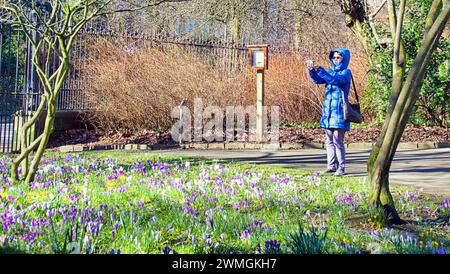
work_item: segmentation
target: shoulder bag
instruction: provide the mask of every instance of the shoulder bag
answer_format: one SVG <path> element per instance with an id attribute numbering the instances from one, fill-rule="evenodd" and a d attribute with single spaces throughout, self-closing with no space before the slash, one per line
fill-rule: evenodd
<path id="1" fill-rule="evenodd" d="M 355 84 L 352 76 L 351 80 L 355 92 L 355 96 L 357 101 L 354 105 L 345 100 L 345 98 L 343 90 L 341 88 L 342 100 L 343 98 L 344 116 L 344 120 L 347 121 L 355 123 L 360 123 L 362 122 L 362 118 L 360 108 L 360 103 Z"/>

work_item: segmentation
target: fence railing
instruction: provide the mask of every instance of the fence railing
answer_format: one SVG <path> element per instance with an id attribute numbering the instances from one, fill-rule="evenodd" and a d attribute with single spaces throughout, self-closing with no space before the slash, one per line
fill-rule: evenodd
<path id="1" fill-rule="evenodd" d="M 28 117 L 35 111 L 38 105 L 40 96 L 40 84 L 35 73 L 35 69 L 32 63 L 32 45 L 20 31 L 8 25 L 4 25 L 0 24 L 0 120 L 0 151 L 5 153 L 18 150 L 18 134 L 19 130 Z"/>

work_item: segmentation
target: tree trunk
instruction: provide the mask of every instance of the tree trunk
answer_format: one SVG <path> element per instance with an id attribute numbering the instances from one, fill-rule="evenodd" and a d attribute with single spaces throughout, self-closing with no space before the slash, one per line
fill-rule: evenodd
<path id="1" fill-rule="evenodd" d="M 390 217 L 391 223 L 397 224 L 402 222 L 396 211 L 393 199 L 389 189 L 389 170 L 398 145 L 416 101 L 423 83 L 423 79 L 425 74 L 425 69 L 430 57 L 450 15 L 450 5 L 447 0 L 447 5 L 444 5 L 441 13 L 438 9 L 432 9 L 428 17 L 433 19 L 433 25 L 427 28 L 420 48 L 415 58 L 413 66 L 409 70 L 408 75 L 405 81 L 401 81 L 401 91 L 397 93 L 397 90 L 393 89 L 393 93 L 398 94 L 394 106 L 391 106 L 384 124 L 382 133 L 379 138 L 369 158 L 368 165 L 368 177 L 370 189 L 369 200 L 370 207 L 377 207 L 382 206 Z M 435 0 L 436 3 L 441 0 Z"/>
<path id="2" fill-rule="evenodd" d="M 48 103 L 48 108 L 44 126 L 43 137 L 37 150 L 35 154 L 27 175 L 25 181 L 28 184 L 33 180 L 38 169 L 39 164 L 45 151 L 47 145 L 51 134 L 54 130 L 54 123 L 56 112 L 56 99 L 54 99 Z"/>
<path id="3" fill-rule="evenodd" d="M 368 60 L 370 65 L 374 64 L 372 59 L 373 53 L 370 46 L 369 45 L 370 35 L 364 28 L 364 24 L 368 24 L 359 21 L 355 21 L 351 28 L 350 28 L 355 35 L 362 46 L 366 54 L 367 60 Z"/>
<path id="4" fill-rule="evenodd" d="M 363 48 L 366 54 L 367 59 L 370 65 L 374 64 L 373 63 L 372 56 L 373 56 L 371 47 L 370 46 L 370 40 L 373 35 L 369 30 L 370 28 L 369 23 L 368 16 L 364 7 L 364 4 L 362 0 L 341 0 L 340 5 L 342 11 L 345 15 L 344 21 L 347 27 L 353 32 Z"/>
<path id="5" fill-rule="evenodd" d="M 51 134 L 54 129 L 54 123 L 56 112 L 56 104 L 59 93 L 66 78 L 69 72 L 69 67 L 70 61 L 67 46 L 64 39 L 60 38 L 59 42 L 61 53 L 61 64 L 53 76 L 48 76 L 49 73 L 42 70 L 38 63 L 37 58 L 34 60 L 41 83 L 44 83 L 44 94 L 41 98 L 41 101 L 37 111 L 34 113 L 33 117 L 24 124 L 21 136 L 22 152 L 14 161 L 12 165 L 11 172 L 12 182 L 14 183 L 21 179 L 25 179 L 25 183 L 29 184 L 34 178 L 48 142 Z M 29 128 L 33 126 L 41 115 L 43 111 L 45 104 L 47 104 L 47 112 L 43 131 L 37 139 L 33 140 L 31 144 L 27 144 L 26 139 L 26 133 Z M 28 161 L 30 155 L 35 149 L 37 147 L 38 147 L 33 160 L 30 164 Z M 23 162 L 23 169 L 19 177 L 18 167 Z M 50 79 L 54 79 L 54 86 L 52 87 Z"/>
<path id="6" fill-rule="evenodd" d="M 234 17 L 231 22 L 231 30 L 230 28 L 232 40 L 235 43 L 240 43 L 241 33 L 240 19 L 238 17 Z"/>
<path id="7" fill-rule="evenodd" d="M 19 139 L 21 144 L 21 153 L 13 162 L 11 166 L 11 178 L 13 183 L 15 183 L 23 177 L 25 177 L 29 167 L 29 156 L 34 148 L 37 146 L 42 138 L 42 135 L 33 140 L 31 144 L 25 147 L 25 143 L 24 139 L 26 135 L 25 133 L 26 129 L 30 127 L 35 124 L 35 123 L 41 115 L 43 111 L 45 105 L 47 101 L 47 96 L 43 95 L 41 99 L 40 105 L 31 118 L 31 119 L 24 123 L 22 127 L 21 132 L 19 135 Z M 22 165 L 22 176 L 19 176 L 18 167 L 24 162 L 26 162 L 26 166 Z"/>
<path id="8" fill-rule="evenodd" d="M 390 192 L 389 185 L 389 168 L 385 168 L 384 165 L 388 164 L 390 167 L 390 163 L 385 163 L 378 161 L 370 161 L 369 159 L 368 165 L 369 173 L 368 171 L 369 195 L 369 207 L 374 208 L 384 208 L 385 212 L 388 217 L 391 224 L 402 224 L 404 223 L 401 219 L 395 208 L 395 203 L 393 198 Z M 379 147 L 375 147 L 372 151 L 373 159 L 375 159 L 380 149 Z"/>
<path id="9" fill-rule="evenodd" d="M 37 171 L 40 162 L 44 153 L 49 140 L 50 136 L 54 130 L 54 122 L 56 114 L 57 109 L 56 104 L 59 93 L 67 76 L 69 72 L 70 66 L 69 68 L 70 61 L 68 53 L 71 47 L 67 47 L 64 39 L 60 39 L 61 53 L 62 51 L 61 64 L 59 70 L 55 79 L 55 85 L 53 90 L 50 90 L 50 97 L 47 104 L 47 113 L 45 121 L 44 130 L 41 135 L 42 139 L 41 139 L 40 143 L 25 179 L 25 183 L 28 184 L 33 180 Z"/>

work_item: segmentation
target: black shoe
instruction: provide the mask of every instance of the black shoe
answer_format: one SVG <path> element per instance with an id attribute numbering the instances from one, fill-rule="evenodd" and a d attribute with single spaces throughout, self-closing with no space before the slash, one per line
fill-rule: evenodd
<path id="1" fill-rule="evenodd" d="M 319 174 L 331 174 L 336 172 L 336 170 L 330 169 L 326 169 L 328 170 L 320 171 L 319 170 Z"/>

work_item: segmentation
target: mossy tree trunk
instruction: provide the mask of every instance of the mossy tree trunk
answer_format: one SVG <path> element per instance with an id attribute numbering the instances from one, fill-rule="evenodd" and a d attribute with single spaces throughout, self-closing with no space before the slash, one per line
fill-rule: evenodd
<path id="1" fill-rule="evenodd" d="M 401 40 L 401 34 L 404 14 L 405 10 L 406 0 L 401 0 L 399 13 L 397 18 L 395 5 L 393 0 L 389 0 L 390 12 L 391 31 L 395 31 L 392 35 L 394 39 L 393 76 L 392 91 L 390 105 L 381 133 L 374 148 L 371 153 L 368 163 L 368 178 L 370 190 L 369 203 L 370 207 L 383 207 L 390 216 L 391 223 L 403 223 L 395 208 L 395 204 L 389 189 L 389 173 L 392 161 L 408 120 L 413 109 L 423 83 L 423 79 L 425 74 L 425 70 L 431 55 L 442 33 L 450 13 L 450 7 L 449 0 L 434 0 L 431 8 L 427 17 L 422 43 L 411 67 L 405 78 L 405 56 Z"/>
<path id="2" fill-rule="evenodd" d="M 341 11 L 345 14 L 344 20 L 345 24 L 351 30 L 358 40 L 363 48 L 365 52 L 368 61 L 372 65 L 372 50 L 370 46 L 370 42 L 372 34 L 370 33 L 368 23 L 368 15 L 363 0 L 340 0 Z"/>
<path id="3" fill-rule="evenodd" d="M 26 183 L 30 183 L 34 178 L 54 127 L 54 123 L 56 112 L 56 104 L 58 96 L 64 82 L 68 76 L 70 60 L 69 54 L 74 44 L 75 38 L 86 22 L 91 20 L 87 17 L 73 27 L 69 27 L 69 23 L 73 20 L 74 10 L 70 8 L 66 9 L 67 14 L 63 18 L 63 24 L 54 24 L 62 18 L 58 18 L 58 12 L 63 13 L 62 4 L 55 6 L 51 13 L 46 20 L 44 14 L 37 14 L 42 11 L 35 5 L 31 6 L 36 16 L 38 24 L 32 25 L 27 24 L 27 20 L 23 17 L 27 14 L 25 6 L 13 5 L 6 7 L 2 5 L 2 8 L 10 10 L 15 16 L 15 24 L 19 25 L 33 46 L 33 64 L 36 68 L 36 72 L 44 92 L 40 99 L 40 103 L 37 109 L 29 120 L 25 122 L 20 131 L 19 138 L 19 142 L 21 146 L 21 152 L 14 160 L 11 166 L 11 172 L 12 182 L 15 183 L 19 180 L 24 179 Z M 46 110 L 44 126 L 42 133 L 33 140 L 28 141 L 28 133 L 38 120 Z M 55 56 L 60 63 L 54 72 L 50 70 L 50 63 Z M 35 152 L 33 160 L 30 162 L 31 152 Z M 38 36 L 31 34 L 38 31 Z M 62 25 L 62 29 L 55 29 Z M 19 166 L 23 167 L 19 173 Z"/>

